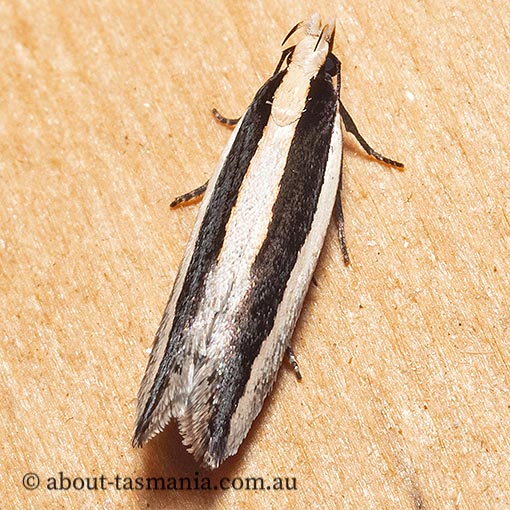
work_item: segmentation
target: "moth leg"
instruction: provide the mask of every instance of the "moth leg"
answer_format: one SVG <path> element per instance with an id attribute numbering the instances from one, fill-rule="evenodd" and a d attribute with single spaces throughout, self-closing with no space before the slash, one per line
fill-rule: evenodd
<path id="1" fill-rule="evenodd" d="M 207 188 L 208 182 L 207 182 L 195 189 L 189 192 L 179 196 L 174 199 L 170 205 L 170 208 L 173 208 L 180 204 L 188 202 L 193 199 L 203 194 Z M 216 119 L 220 122 L 227 125 L 235 125 L 241 118 L 233 119 L 226 118 L 219 113 L 216 109 L 213 109 L 212 112 Z"/>
<path id="2" fill-rule="evenodd" d="M 297 359 L 291 347 L 289 346 L 286 351 L 286 355 L 289 362 L 294 371 L 296 376 L 298 380 L 301 380 L 302 378 L 297 361 Z"/>
<path id="3" fill-rule="evenodd" d="M 213 114 L 216 119 L 217 120 L 221 123 L 230 126 L 235 126 L 239 121 L 241 117 L 232 119 L 233 118 L 227 118 L 222 115 L 214 108 L 213 107 L 212 112 Z"/>
<path id="4" fill-rule="evenodd" d="M 220 114 L 217 109 L 213 108 L 212 112 L 215 118 L 221 123 L 230 126 L 235 126 L 239 121 L 242 117 L 231 119 L 233 118 L 227 118 Z M 274 77 L 280 70 L 282 66 L 287 59 L 292 56 L 295 46 L 293 46 L 288 48 L 283 51 L 279 62 L 273 74 Z M 293 31 L 289 34 L 292 35 Z"/>
<path id="5" fill-rule="evenodd" d="M 207 182 L 195 189 L 189 192 L 179 196 L 174 199 L 170 205 L 170 208 L 173 208 L 180 204 L 185 203 L 203 194 L 207 188 L 208 182 Z"/>
<path id="6" fill-rule="evenodd" d="M 340 110 L 340 114 L 344 123 L 345 127 L 348 132 L 352 133 L 366 152 L 373 157 L 388 164 L 399 168 L 403 168 L 404 166 L 402 163 L 395 161 L 384 156 L 375 151 L 373 148 L 371 148 L 359 132 L 352 118 L 343 105 L 341 101 L 339 102 Z"/>
<path id="7" fill-rule="evenodd" d="M 345 234 L 344 221 L 341 199 L 341 191 L 339 186 L 336 197 L 335 204 L 335 214 L 337 222 L 340 242 L 344 263 L 346 265 L 350 264 Z"/>

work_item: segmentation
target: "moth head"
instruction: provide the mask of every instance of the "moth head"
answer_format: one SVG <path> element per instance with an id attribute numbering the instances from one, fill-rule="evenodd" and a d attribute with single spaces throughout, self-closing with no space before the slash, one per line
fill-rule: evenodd
<path id="1" fill-rule="evenodd" d="M 335 32 L 335 18 L 330 18 L 327 23 L 323 24 L 319 13 L 315 13 L 306 21 L 302 21 L 298 23 L 291 29 L 282 42 L 282 47 L 291 36 L 299 30 L 304 27 L 306 35 L 316 40 L 316 46 L 318 46 L 321 41 L 325 41 L 329 46 L 329 50 L 331 51 L 333 45 Z"/>
<path id="2" fill-rule="evenodd" d="M 325 23 L 323 23 L 319 14 L 315 12 L 307 21 L 303 21 L 297 24 L 289 33 L 284 40 L 283 44 L 295 33 L 302 29 L 304 33 L 301 39 L 295 46 L 292 56 L 292 62 L 304 70 L 315 74 L 325 61 L 332 49 L 335 31 L 335 20 L 333 17 Z"/>

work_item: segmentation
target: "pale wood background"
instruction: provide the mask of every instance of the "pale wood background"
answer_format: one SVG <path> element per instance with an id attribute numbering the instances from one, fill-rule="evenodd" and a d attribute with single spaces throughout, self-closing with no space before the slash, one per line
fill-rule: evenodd
<path id="1" fill-rule="evenodd" d="M 509 130 L 510 9 L 507 2 L 365 0 L 350 2 L 276 0 L 230 1 L 83 2 L 3 0 L 0 4 L 0 127 L 1 411 L 1 507 L 45 509 L 92 508 L 118 509 L 275 508 L 383 509 L 510 509 L 510 317 Z M 195 206 L 168 211 L 171 198 L 206 181 L 229 134 L 209 114 L 214 105 L 226 115 L 239 116 L 278 62 L 282 37 L 297 22 L 317 10 L 337 18 L 336 53 L 343 63 L 343 99 L 369 143 L 386 155 L 406 162 L 404 173 L 370 160 L 349 136 L 345 146 L 344 207 L 352 266 L 344 267 L 333 227 L 330 232 L 293 341 L 304 377 L 300 384 L 286 365 L 282 370 L 274 391 L 238 455 L 211 475 L 213 485 L 222 477 L 296 477 L 296 491 L 89 491 L 50 491 L 45 480 L 62 472 L 68 477 L 206 476 L 183 448 L 174 425 L 140 451 L 130 447 L 135 397 L 153 338 L 197 210 Z M 32 492 L 22 487 L 25 472 L 38 473 L 42 486 Z"/>

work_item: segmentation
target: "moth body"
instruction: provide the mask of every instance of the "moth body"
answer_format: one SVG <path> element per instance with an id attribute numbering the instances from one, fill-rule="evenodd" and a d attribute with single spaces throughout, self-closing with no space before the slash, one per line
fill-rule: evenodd
<path id="1" fill-rule="evenodd" d="M 172 418 L 177 418 L 184 443 L 197 460 L 210 470 L 216 468 L 228 457 L 236 453 L 272 386 L 287 349 L 321 250 L 335 203 L 339 206 L 342 158 L 341 116 L 346 119 L 340 100 L 340 63 L 332 53 L 334 21 L 322 24 L 318 15 L 313 15 L 303 27 L 304 34 L 295 46 L 285 50 L 283 60 L 273 75 L 261 88 L 233 132 L 208 185 L 169 300 L 159 327 L 138 396 L 137 416 L 133 445 L 141 445 L 163 429 Z M 390 164 L 398 164 L 370 151 Z"/>

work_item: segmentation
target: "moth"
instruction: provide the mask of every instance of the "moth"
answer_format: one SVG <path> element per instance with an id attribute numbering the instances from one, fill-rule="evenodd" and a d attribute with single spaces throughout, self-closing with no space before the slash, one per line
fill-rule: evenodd
<path id="1" fill-rule="evenodd" d="M 340 99 L 340 62 L 332 52 L 335 28 L 334 19 L 323 25 L 317 13 L 309 19 L 294 26 L 282 44 L 297 31 L 301 36 L 297 44 L 284 50 L 273 75 L 259 90 L 244 115 L 238 121 L 216 116 L 224 123 L 237 124 L 208 183 L 176 199 L 172 205 L 186 201 L 205 192 L 201 206 L 156 337 L 139 392 L 133 446 L 141 446 L 162 430 L 172 418 L 177 419 L 183 442 L 198 462 L 208 469 L 215 469 L 227 458 L 237 452 L 272 387 L 286 352 L 299 378 L 299 370 L 290 346 L 290 340 L 321 250 L 332 212 L 335 207 L 344 259 L 348 263 L 340 197 L 342 162 L 342 121 L 369 155 L 396 167 L 404 166 L 375 152 L 362 137 Z"/>

